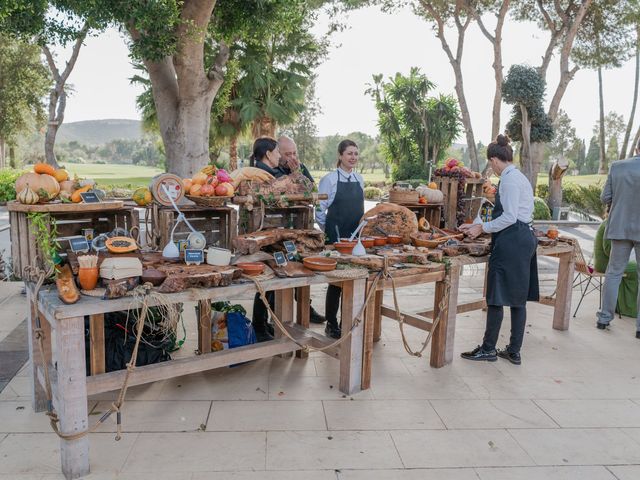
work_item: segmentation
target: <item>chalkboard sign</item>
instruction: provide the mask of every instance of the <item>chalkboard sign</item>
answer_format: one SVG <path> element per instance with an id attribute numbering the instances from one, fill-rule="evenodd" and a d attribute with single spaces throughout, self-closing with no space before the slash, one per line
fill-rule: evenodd
<path id="1" fill-rule="evenodd" d="M 277 266 L 280 267 L 284 266 L 287 264 L 287 260 L 283 252 L 275 252 L 273 255 Z"/>
<path id="2" fill-rule="evenodd" d="M 81 192 L 80 195 L 84 203 L 100 203 L 101 200 L 99 198 L 95 192 Z"/>
<path id="3" fill-rule="evenodd" d="M 194 265 L 192 264 L 198 265 L 204 262 L 204 251 L 200 249 L 186 249 L 184 252 L 184 260 L 187 265 Z"/>
<path id="4" fill-rule="evenodd" d="M 294 242 L 289 240 L 283 242 L 285 248 L 287 252 L 294 255 L 297 253 L 297 249 Z"/>
<path id="5" fill-rule="evenodd" d="M 88 252 L 90 248 L 89 244 L 87 240 L 84 236 L 78 236 L 69 238 L 70 249 L 74 252 Z"/>

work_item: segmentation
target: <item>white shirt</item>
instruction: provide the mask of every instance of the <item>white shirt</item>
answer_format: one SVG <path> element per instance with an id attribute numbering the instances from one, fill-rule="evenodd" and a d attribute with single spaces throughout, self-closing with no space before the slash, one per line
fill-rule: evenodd
<path id="1" fill-rule="evenodd" d="M 355 181 L 359 182 L 360 186 L 364 191 L 364 181 L 362 176 L 358 173 L 354 171 L 348 173 L 339 167 L 338 169 L 331 172 L 326 175 L 320 180 L 318 188 L 318 193 L 328 195 L 328 199 L 320 201 L 316 209 L 316 221 L 322 230 L 324 229 L 328 209 L 334 201 L 337 190 L 338 181 L 342 182 Z M 338 176 L 338 170 L 340 173 Z"/>
<path id="2" fill-rule="evenodd" d="M 531 185 L 527 178 L 513 165 L 509 165 L 503 171 L 500 178 L 499 191 L 500 199 L 503 209 L 503 213 L 497 218 L 489 222 L 483 222 L 482 227 L 484 232 L 491 233 L 498 232 L 514 224 L 519 220 L 524 223 L 531 223 L 533 218 L 534 204 L 534 197 Z"/>

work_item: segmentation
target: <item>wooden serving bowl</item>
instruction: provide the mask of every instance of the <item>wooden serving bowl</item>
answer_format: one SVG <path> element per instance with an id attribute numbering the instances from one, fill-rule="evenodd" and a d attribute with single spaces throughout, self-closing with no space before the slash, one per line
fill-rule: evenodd
<path id="1" fill-rule="evenodd" d="M 311 270 L 323 272 L 324 271 L 330 271 L 335 270 L 337 264 L 337 260 L 332 258 L 326 257 L 308 257 L 303 259 L 303 263 L 305 267 Z"/>
<path id="2" fill-rule="evenodd" d="M 339 242 L 334 243 L 334 247 L 338 252 L 342 254 L 351 255 L 354 247 L 355 247 L 356 243 L 356 242 L 341 241 Z"/>
<path id="3" fill-rule="evenodd" d="M 377 246 L 385 246 L 387 243 L 387 237 L 381 236 L 375 236 L 373 237 L 372 237 L 374 241 L 374 245 Z"/>
<path id="4" fill-rule="evenodd" d="M 403 239 L 403 237 L 399 235 L 388 235 L 387 238 L 387 243 L 393 245 L 402 243 Z"/>
<path id="5" fill-rule="evenodd" d="M 253 276 L 258 275 L 264 272 L 265 268 L 264 263 L 258 262 L 241 262 L 236 264 L 236 267 L 240 268 L 245 275 Z"/>

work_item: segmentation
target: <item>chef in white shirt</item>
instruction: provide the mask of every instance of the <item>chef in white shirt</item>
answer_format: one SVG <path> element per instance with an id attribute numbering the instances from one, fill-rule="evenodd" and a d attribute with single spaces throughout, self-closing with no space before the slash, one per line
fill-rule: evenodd
<path id="1" fill-rule="evenodd" d="M 520 350 L 522 346 L 526 321 L 526 301 L 539 301 L 539 292 L 536 251 L 537 241 L 531 225 L 533 217 L 534 203 L 533 191 L 530 182 L 513 164 L 513 152 L 507 136 L 498 135 L 495 142 L 490 143 L 487 150 L 487 157 L 493 170 L 500 178 L 491 222 L 483 222 L 476 220 L 475 224 L 462 224 L 459 229 L 472 239 L 483 233 L 492 233 L 491 252 L 488 264 L 487 283 L 487 319 L 483 343 L 473 350 L 461 354 L 462 358 L 478 361 L 496 361 L 498 356 L 504 358 L 517 365 L 521 364 Z M 511 335 L 509 344 L 503 350 L 495 350 L 503 317 L 503 306 L 509 306 L 511 311 Z"/>
<path id="2" fill-rule="evenodd" d="M 358 160 L 359 152 L 356 143 L 350 140 L 342 140 L 338 147 L 338 160 L 336 170 L 324 176 L 320 181 L 318 189 L 319 194 L 328 194 L 328 199 L 321 201 L 316 211 L 316 220 L 320 227 L 324 231 L 329 243 L 339 242 L 339 237 L 350 237 L 357 227 L 364 214 L 364 181 L 361 175 L 354 171 Z M 337 314 L 340 304 L 341 288 L 335 285 L 329 285 L 327 292 L 325 314 L 327 322 L 325 333 L 332 338 L 340 338 L 341 331 L 337 321 Z"/>

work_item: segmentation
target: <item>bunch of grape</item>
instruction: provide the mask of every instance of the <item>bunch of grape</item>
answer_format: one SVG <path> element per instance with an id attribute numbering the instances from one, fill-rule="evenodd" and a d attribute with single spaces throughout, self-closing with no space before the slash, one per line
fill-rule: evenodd
<path id="1" fill-rule="evenodd" d="M 464 201 L 465 195 L 465 189 L 467 174 L 460 170 L 454 170 L 443 168 L 439 168 L 434 171 L 432 175 L 436 176 L 454 178 L 458 180 L 457 192 L 456 221 L 458 226 L 464 223 L 466 214 L 467 202 Z"/>

